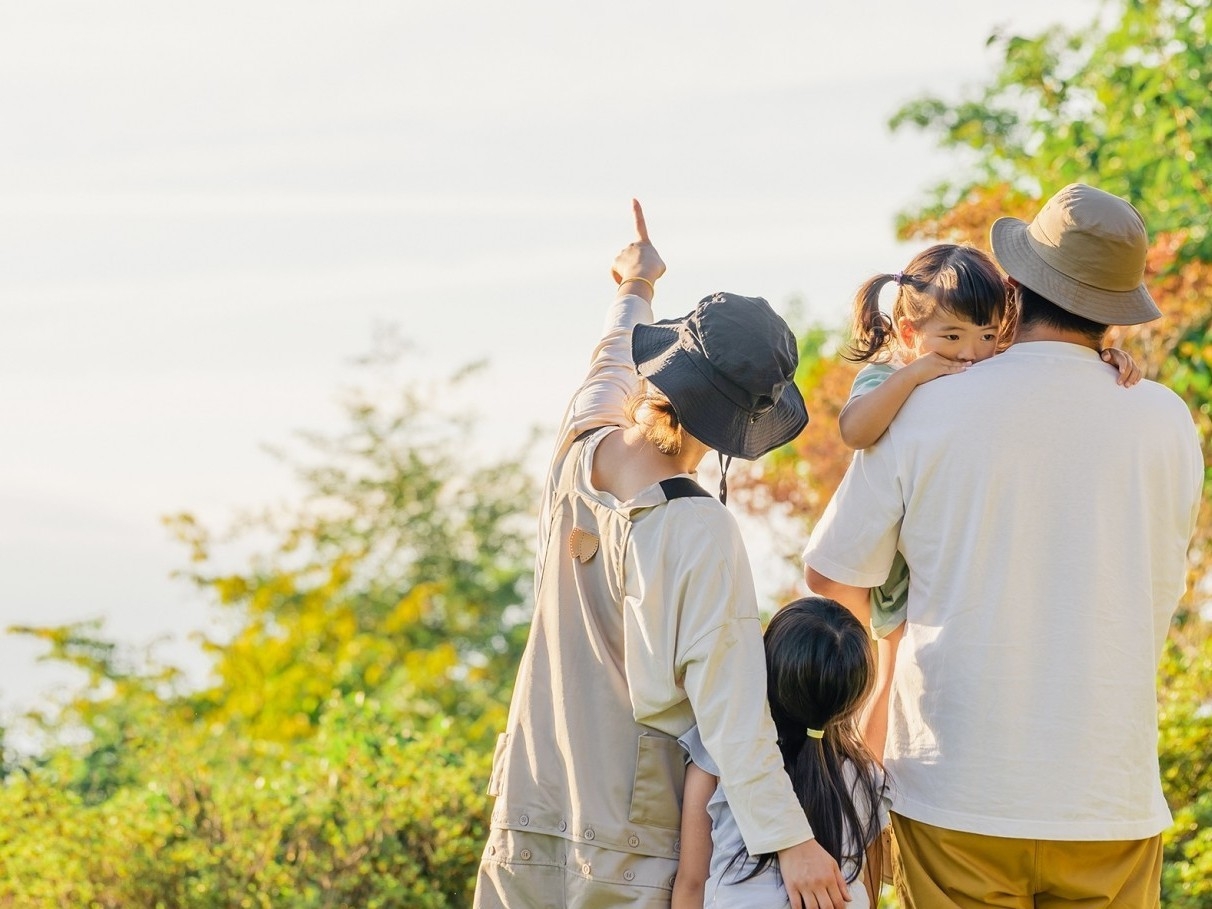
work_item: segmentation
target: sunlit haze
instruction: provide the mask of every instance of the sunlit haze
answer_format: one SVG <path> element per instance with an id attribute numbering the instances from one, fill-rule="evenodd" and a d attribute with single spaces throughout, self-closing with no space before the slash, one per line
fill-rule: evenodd
<path id="1" fill-rule="evenodd" d="M 489 363 L 460 399 L 482 413 L 471 458 L 518 450 L 534 425 L 550 427 L 578 379 L 612 293 L 608 264 L 630 235 L 629 199 L 639 197 L 670 273 L 659 284 L 657 315 L 677 315 L 717 288 L 766 297 L 781 310 L 800 299 L 803 318 L 840 325 L 855 287 L 873 272 L 898 270 L 913 249 L 894 240 L 894 217 L 963 162 L 915 134 L 889 134 L 886 123 L 900 104 L 926 91 L 954 97 L 994 69 L 984 38 L 998 25 L 1025 32 L 1093 17 L 1094 0 L 976 4 L 947 0 L 835 3 L 619 2 L 594 6 L 529 0 L 511 4 L 384 2 L 50 2 L 8 5 L 0 32 L 0 626 L 105 618 L 105 634 L 138 645 L 168 635 L 160 654 L 199 673 L 204 665 L 187 636 L 210 621 L 215 609 L 171 573 L 186 561 L 160 525 L 160 516 L 186 509 L 219 526 L 237 511 L 291 495 L 290 475 L 262 446 L 288 445 L 294 430 L 339 427 L 338 391 L 358 380 L 353 362 L 386 324 L 412 343 L 402 369 L 419 382 L 485 357 Z M 9 716 L 72 675 L 36 663 L 36 642 L 0 637 L 0 716 Z"/>

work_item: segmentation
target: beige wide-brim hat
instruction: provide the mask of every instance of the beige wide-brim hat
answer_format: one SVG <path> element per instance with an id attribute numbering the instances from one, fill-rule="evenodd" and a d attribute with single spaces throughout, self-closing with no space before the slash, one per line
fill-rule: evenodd
<path id="1" fill-rule="evenodd" d="M 1103 325 L 1134 325 L 1154 320 L 1162 315 L 1143 283 L 1148 240 L 1145 224 L 1133 206 L 1120 198 L 1084 184 L 1071 184 L 1051 197 L 1030 224 L 1015 218 L 1001 218 L 993 224 L 990 240 L 995 256 L 1007 274 L 1054 304 L 1074 314 Z"/>

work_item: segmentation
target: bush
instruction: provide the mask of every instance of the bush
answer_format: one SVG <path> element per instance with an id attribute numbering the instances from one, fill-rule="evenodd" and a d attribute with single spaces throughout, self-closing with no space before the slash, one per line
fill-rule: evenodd
<path id="1" fill-rule="evenodd" d="M 148 753 L 141 780 L 95 805 L 58 783 L 60 772 L 50 765 L 13 776 L 0 792 L 0 908 L 143 907 L 334 909 L 340 907 L 443 909 L 468 906 L 490 806 L 484 792 L 491 757 L 471 748 L 439 722 L 427 729 L 412 729 L 407 718 L 372 700 L 356 697 L 332 709 L 315 738 L 294 746 L 246 744 L 232 748 L 230 741 L 166 741 Z"/>
<path id="2" fill-rule="evenodd" d="M 1212 752 L 1212 638 L 1207 635 L 1207 625 L 1201 622 L 1170 637 L 1163 660 L 1160 680 L 1159 751 L 1164 790 L 1176 820 L 1165 835 L 1165 861 L 1162 886 L 1163 906 L 1167 909 L 1203 909 L 1212 905 L 1212 763 L 1208 760 Z"/>

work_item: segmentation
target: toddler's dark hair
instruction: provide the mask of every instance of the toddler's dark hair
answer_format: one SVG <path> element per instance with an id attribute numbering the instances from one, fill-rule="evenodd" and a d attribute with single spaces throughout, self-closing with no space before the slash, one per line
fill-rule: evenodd
<path id="1" fill-rule="evenodd" d="M 999 349 L 1009 343 L 1014 331 L 1014 310 L 1008 287 L 992 258 L 974 247 L 939 243 L 924 250 L 912 259 L 902 273 L 876 275 L 865 282 L 856 294 L 850 344 L 843 355 L 848 359 L 859 362 L 886 359 L 897 341 L 896 326 L 903 319 L 918 328 L 939 311 L 949 313 L 981 326 L 995 324 L 1000 325 Z M 879 309 L 880 290 L 890 282 L 897 283 L 898 290 L 891 318 Z"/>

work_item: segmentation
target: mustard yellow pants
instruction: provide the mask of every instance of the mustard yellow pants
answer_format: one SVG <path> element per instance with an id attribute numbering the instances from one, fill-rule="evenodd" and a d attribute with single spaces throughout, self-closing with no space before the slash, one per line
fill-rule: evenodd
<path id="1" fill-rule="evenodd" d="M 1007 838 L 947 830 L 893 814 L 893 877 L 902 909 L 975 909 L 979 907 L 1005 907 L 1011 909 L 1109 909 L 1113 907 L 1156 909 L 1160 906 L 1160 881 L 1163 851 L 1160 835 L 1139 841 L 1065 841 Z"/>

